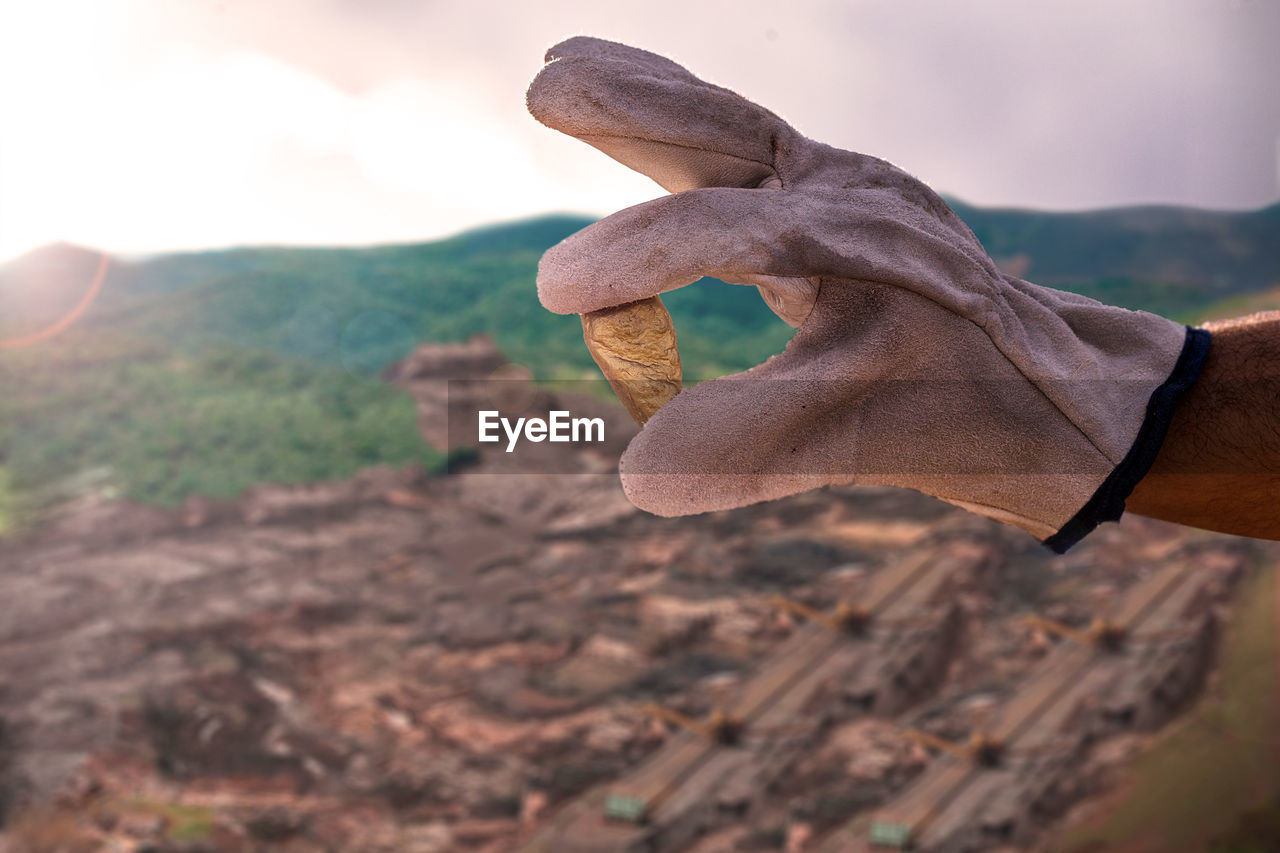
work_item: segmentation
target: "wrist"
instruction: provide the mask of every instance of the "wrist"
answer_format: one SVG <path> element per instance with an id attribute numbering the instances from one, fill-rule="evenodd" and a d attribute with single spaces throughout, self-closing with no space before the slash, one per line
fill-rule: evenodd
<path id="1" fill-rule="evenodd" d="M 1085 504 L 1058 532 L 1044 540 L 1044 544 L 1057 553 L 1063 553 L 1103 522 L 1118 521 L 1126 508 L 1126 501 L 1153 467 L 1167 438 L 1177 408 L 1196 384 L 1203 371 L 1210 352 L 1211 336 L 1206 329 L 1186 327 L 1184 345 L 1168 378 L 1153 391 L 1147 400 L 1144 417 L 1133 441 L 1125 455 Z"/>
<path id="2" fill-rule="evenodd" d="M 1176 412 L 1163 448 L 1147 476 L 1137 485 L 1128 503 L 1131 511 L 1161 519 L 1234 534 L 1267 538 L 1280 538 L 1280 311 L 1207 325 L 1213 336 L 1213 346 L 1200 380 Z"/>

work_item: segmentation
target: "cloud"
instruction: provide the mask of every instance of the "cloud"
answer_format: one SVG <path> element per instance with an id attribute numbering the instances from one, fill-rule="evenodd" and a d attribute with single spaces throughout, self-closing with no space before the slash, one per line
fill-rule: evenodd
<path id="1" fill-rule="evenodd" d="M 1015 0 L 801 3 L 658 0 L 604 4 L 565 0 L 517 4 L 478 4 L 456 0 L 228 0 L 182 3 L 159 0 L 50 0 L 40 4 L 8 4 L 0 18 L 0 115 L 7 121 L 0 156 L 0 259 L 46 240 L 65 238 L 115 249 L 144 250 L 254 242 L 344 243 L 425 238 L 483 222 L 550 210 L 609 211 L 660 194 L 656 186 L 579 143 L 541 127 L 524 113 L 523 93 L 549 44 L 580 31 L 657 50 L 775 110 L 816 139 L 888 158 L 942 190 L 978 203 L 1071 208 L 1146 202 L 1253 208 L 1280 196 L 1280 58 L 1267 35 L 1280 31 L 1280 5 L 1212 0 L 1057 0 L 1033 4 Z"/>

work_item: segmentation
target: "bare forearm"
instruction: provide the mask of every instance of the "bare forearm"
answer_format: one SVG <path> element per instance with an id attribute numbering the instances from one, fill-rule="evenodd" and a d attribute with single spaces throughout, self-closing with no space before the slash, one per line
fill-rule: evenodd
<path id="1" fill-rule="evenodd" d="M 1167 437 L 1149 474 L 1138 485 L 1126 503 L 1129 511 L 1203 528 L 1268 539 L 1280 539 L 1280 312 L 1270 312 L 1208 325 L 1213 337 L 1210 353 L 1200 379 L 1176 411 Z"/>

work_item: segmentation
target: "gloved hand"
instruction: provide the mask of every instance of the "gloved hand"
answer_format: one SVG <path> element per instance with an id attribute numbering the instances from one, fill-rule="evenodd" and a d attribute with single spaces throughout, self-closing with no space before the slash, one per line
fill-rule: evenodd
<path id="1" fill-rule="evenodd" d="M 968 228 L 932 189 L 887 162 L 808 140 L 772 113 L 725 89 L 703 82 L 669 59 L 615 43 L 578 36 L 553 47 L 527 94 L 528 109 L 542 123 L 579 138 L 650 177 L 673 194 L 613 214 L 551 248 L 540 262 L 537 286 L 543 306 L 558 313 L 580 313 L 637 300 L 710 276 L 758 288 L 773 311 L 799 329 L 784 351 L 747 372 L 688 387 L 652 417 L 624 453 L 620 466 L 624 489 L 636 506 L 667 517 L 735 507 L 834 483 L 889 484 L 916 489 L 984 515 L 1024 527 L 1061 552 L 1104 520 L 1118 519 L 1128 494 L 1154 461 L 1178 397 L 1193 383 L 1208 352 L 1209 334 L 1145 312 L 1133 312 L 1003 275 Z"/>

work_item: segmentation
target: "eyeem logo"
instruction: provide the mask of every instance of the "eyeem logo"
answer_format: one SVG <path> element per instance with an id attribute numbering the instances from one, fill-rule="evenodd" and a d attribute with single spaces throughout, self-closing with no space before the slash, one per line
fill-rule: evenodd
<path id="1" fill-rule="evenodd" d="M 552 442 L 602 442 L 604 438 L 604 422 L 602 418 L 572 418 L 567 410 L 553 410 L 548 413 L 548 419 L 519 417 L 513 424 L 511 420 L 500 416 L 497 410 L 480 410 L 478 440 L 483 443 L 493 443 L 501 441 L 500 426 L 507 439 L 506 453 L 512 452 L 522 434 L 525 439 L 536 443 L 546 440 Z"/>

